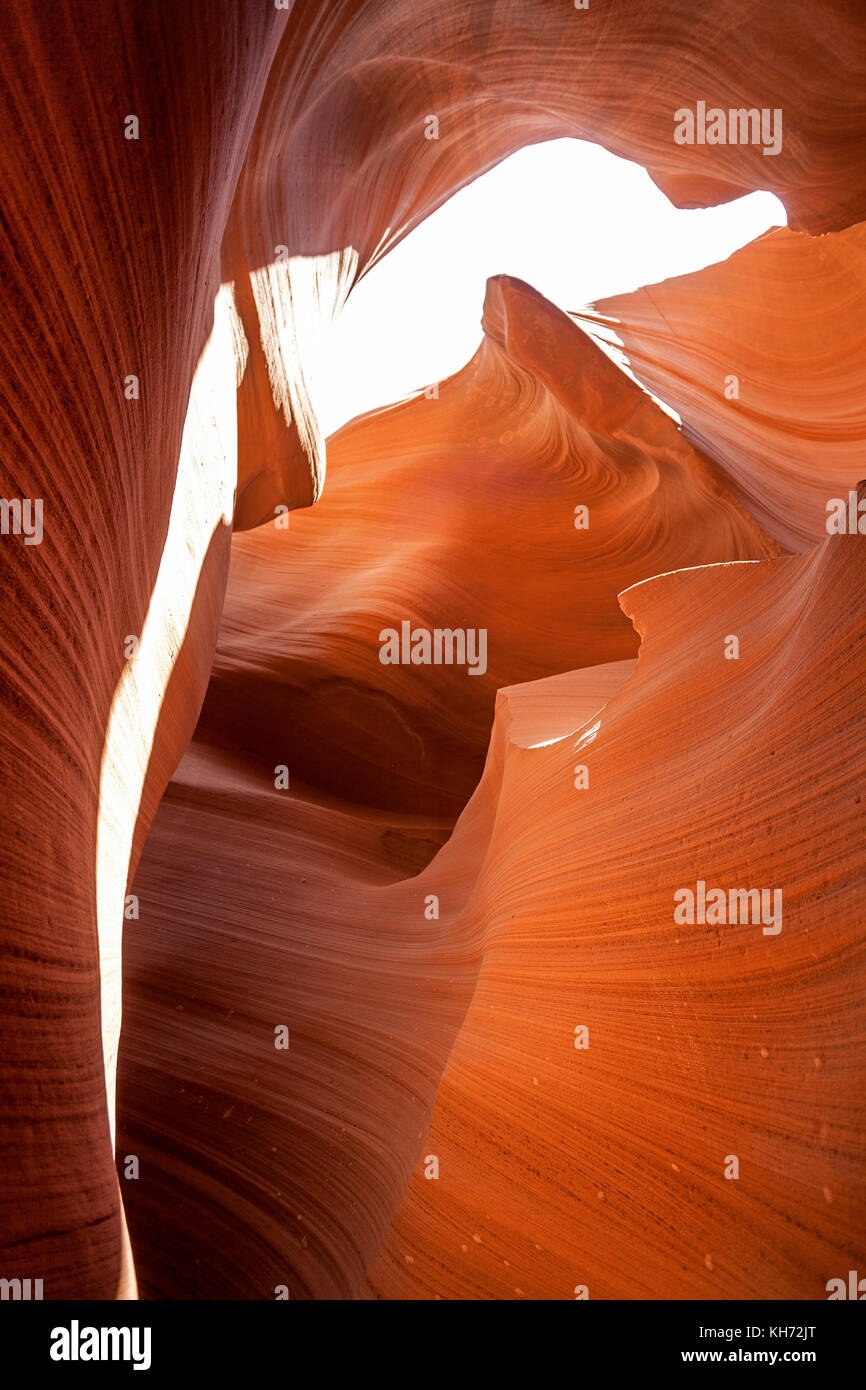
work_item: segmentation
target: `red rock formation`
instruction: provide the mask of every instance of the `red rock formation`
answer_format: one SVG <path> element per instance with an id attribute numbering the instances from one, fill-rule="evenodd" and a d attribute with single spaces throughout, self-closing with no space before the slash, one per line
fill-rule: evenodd
<path id="1" fill-rule="evenodd" d="M 559 311 L 523 283 L 501 277 L 487 290 L 484 343 L 469 366 L 427 398 L 364 417 L 334 437 L 327 492 L 311 511 L 236 539 L 214 675 L 196 739 L 158 815 L 136 883 L 143 918 L 127 934 L 127 998 L 121 1090 L 122 1149 L 140 1155 L 143 1178 L 127 1190 L 131 1227 L 144 1288 L 164 1296 L 264 1296 L 279 1283 L 301 1297 L 353 1297 L 375 1257 L 413 1166 L 435 1092 L 482 960 L 481 904 L 489 836 L 502 811 L 499 779 L 507 746 L 545 742 L 576 730 L 626 677 L 636 638 L 614 597 L 634 576 L 715 558 L 763 557 L 776 552 L 658 406 Z M 406 616 L 416 625 L 488 627 L 488 671 L 473 679 L 465 668 L 381 665 L 379 634 Z M 485 776 L 449 843 L 419 877 L 387 886 L 389 879 L 427 860 L 480 773 L 496 690 L 516 678 L 546 674 L 574 662 L 613 662 L 511 692 L 495 733 Z M 589 506 L 589 529 L 574 530 L 575 498 Z M 274 1028 L 290 1028 L 289 1052 L 274 1049 Z M 287 764 L 292 786 L 276 791 L 274 772 Z M 201 1228 L 220 1232 L 203 1262 Z M 439 898 L 439 918 L 424 916 L 429 893 Z"/>
<path id="2" fill-rule="evenodd" d="M 142 1155 L 143 1179 L 130 1193 L 132 1230 L 145 1288 L 160 1295 L 265 1297 L 280 1283 L 295 1297 L 571 1298 L 580 1283 L 595 1297 L 818 1297 L 837 1269 L 855 1268 L 863 1066 L 852 1046 L 862 1010 L 858 932 L 864 902 L 858 804 L 865 760 L 861 737 L 864 540 L 840 536 L 806 557 L 680 571 L 632 588 L 622 600 L 643 638 L 636 674 L 625 661 L 502 691 L 485 776 L 447 845 L 420 876 L 389 886 L 388 836 L 414 831 L 411 821 L 324 798 L 304 786 L 281 794 L 241 761 L 195 743 L 159 812 L 137 881 L 143 928 L 129 934 L 122 1146 Z M 783 890 L 783 927 L 776 936 L 753 924 L 717 928 L 674 924 L 674 889 L 706 883 Z M 274 1050 L 274 1027 L 291 1028 L 289 1051 Z M 362 1274 L 392 1226 L 365 1290 Z M 589 1049 L 574 1048 L 576 1026 L 589 1028 Z M 413 1165 L 416 1172 L 393 1226 L 393 1212 Z M 739 660 L 723 655 L 732 632 L 740 638 Z M 440 919 L 425 919 L 429 893 L 439 898 Z M 731 1154 L 741 1163 L 738 1181 L 724 1178 Z M 431 1155 L 440 1163 L 437 1182 L 423 1176 Z M 588 768 L 588 787 L 575 787 L 576 767 Z"/>
<path id="3" fill-rule="evenodd" d="M 363 804 L 455 819 L 477 782 L 486 752 L 495 693 L 501 686 L 635 654 L 636 636 L 617 605 L 616 594 L 640 578 L 683 566 L 779 553 L 717 481 L 717 472 L 685 440 L 671 419 L 559 310 L 520 281 L 500 276 L 490 282 L 484 308 L 485 339 L 469 366 L 439 386 L 439 393 L 360 418 L 330 440 L 328 489 L 316 507 L 292 517 L 288 530 L 271 525 L 235 539 L 222 631 L 199 735 L 222 747 L 261 759 L 266 769 L 285 762 L 301 780 Z M 467 666 L 382 665 L 380 634 L 407 621 L 415 629 L 458 628 L 487 631 L 486 669 L 467 678 Z"/>
<path id="4" fill-rule="evenodd" d="M 827 1281 L 864 1260 L 861 1193 L 864 1105 L 862 920 L 866 904 L 862 848 L 866 538 L 844 536 L 803 557 L 678 572 L 640 584 L 621 599 L 643 638 L 635 674 L 582 731 L 547 746 L 506 750 L 496 818 L 479 883 L 457 929 L 481 940 L 482 962 L 472 999 L 448 1062 L 409 1190 L 371 1278 L 368 1291 L 387 1298 L 574 1298 L 582 1285 L 590 1298 L 823 1299 Z M 781 932 L 765 936 L 762 925 L 676 925 L 673 893 L 698 881 L 725 887 L 771 887 L 783 891 Z M 724 659 L 727 635 L 739 635 L 740 660 Z M 587 765 L 589 786 L 574 790 L 574 763 Z M 438 1182 L 424 1177 L 426 1155 L 438 1156 Z M 588 1047 L 577 1048 L 577 1028 L 588 1028 Z"/>
<path id="5" fill-rule="evenodd" d="M 42 1277 L 45 1296 L 108 1297 L 131 1286 L 123 1265 L 120 1208 L 108 1130 L 120 1005 L 119 960 L 124 894 L 140 810 L 152 809 L 192 732 L 209 670 L 227 557 L 235 463 L 232 397 L 236 376 L 226 295 L 218 303 L 220 240 L 282 19 L 271 7 L 207 6 L 198 25 L 178 6 L 45 5 L 23 1 L 6 14 L 0 90 L 0 180 L 3 188 L 2 495 L 44 502 L 44 539 L 32 547 L 13 534 L 1 537 L 0 690 L 3 735 L 2 938 L 5 1006 L 2 1105 L 0 1109 L 0 1270 L 4 1277 Z M 139 116 L 139 140 L 124 138 L 128 114 Z M 140 655 L 127 662 L 128 636 L 140 637 Z M 171 702 L 159 709 L 171 677 Z"/>
<path id="6" fill-rule="evenodd" d="M 463 3 L 298 0 L 290 14 L 260 0 L 201 0 L 194 13 L 167 0 L 127 7 L 20 0 L 7 18 L 0 89 L 0 174 L 3 190 L 3 496 L 44 500 L 46 533 L 40 547 L 0 538 L 0 699 L 3 734 L 2 936 L 7 1010 L 0 1131 L 2 1276 L 43 1277 L 46 1296 L 108 1297 L 132 1291 L 110 1144 L 114 1057 L 120 1010 L 119 946 L 124 894 L 156 803 L 191 734 L 210 666 L 225 574 L 233 487 L 239 478 L 238 524 L 246 527 L 319 494 L 323 459 L 310 388 L 317 326 L 371 261 L 457 188 L 521 144 L 563 134 L 585 135 L 644 163 L 678 202 L 720 201 L 747 187 L 771 187 L 785 199 L 793 224 L 818 233 L 866 216 L 866 187 L 857 157 L 862 139 L 863 30 L 854 4 L 797 5 L 767 15 L 732 0 L 703 15 L 658 1 L 585 12 L 539 0 Z M 673 110 L 700 100 L 784 109 L 785 146 L 773 159 L 754 147 L 680 147 L 672 141 Z M 385 1207 L 356 1234 L 354 1264 L 326 1238 L 328 1272 L 315 1286 L 349 1287 L 362 1273 Z M 668 458 L 655 433 L 627 447 Z M 480 712 L 461 708 L 456 722 L 483 730 Z M 529 642 L 514 677 L 536 672 Z M 273 718 L 268 708 L 246 712 L 251 727 Z M 439 140 L 424 138 L 429 114 L 439 119 Z M 695 456 L 678 442 L 676 468 Z M 620 453 L 626 440 L 603 420 Z M 177 950 L 189 926 L 176 918 Z M 418 858 L 412 844 L 391 857 Z M 672 550 L 692 542 L 670 534 Z"/>
<path id="7" fill-rule="evenodd" d="M 565 0 L 328 0 L 296 0 L 270 77 L 226 235 L 226 257 L 251 351 L 239 398 L 240 472 L 236 526 L 253 527 L 272 517 L 275 505 L 306 505 L 320 492 L 325 458 L 310 392 L 318 367 L 320 337 L 359 274 L 461 186 L 525 144 L 567 135 L 590 140 L 643 165 L 675 204 L 690 207 L 721 203 L 752 189 L 771 189 L 785 202 L 791 226 L 814 233 L 834 230 L 866 218 L 866 181 L 861 158 L 866 116 L 862 95 L 866 73 L 866 36 L 858 0 L 761 6 L 726 0 L 701 10 L 688 0 L 651 0 L 579 10 Z M 700 101 L 725 109 L 782 110 L 783 147 L 777 155 L 764 155 L 762 144 L 676 144 L 675 113 Z"/>
<path id="8" fill-rule="evenodd" d="M 826 537 L 827 499 L 846 496 L 863 472 L 863 440 L 866 429 L 866 223 L 817 239 L 781 229 L 768 233 L 719 264 L 597 304 L 602 323 L 577 315 L 580 323 L 616 333 L 637 376 L 681 415 L 686 436 L 718 462 L 724 477 L 752 514 L 787 547 L 804 550 Z"/>
<path id="9" fill-rule="evenodd" d="M 553 738 L 587 719 L 625 679 L 634 663 L 622 662 L 541 682 L 546 696 L 541 705 L 516 698 L 501 707 L 483 779 L 447 845 L 421 875 L 394 883 L 394 848 L 430 832 L 426 822 L 338 801 L 302 785 L 282 793 L 258 769 L 194 741 L 159 809 L 135 885 L 142 919 L 126 936 L 124 1030 L 120 1070 L 120 1153 L 140 1156 L 141 1178 L 126 1187 L 130 1226 L 144 1293 L 177 1298 L 269 1298 L 279 1283 L 295 1298 L 355 1297 L 379 1249 L 411 1175 L 443 1069 L 471 996 L 483 948 L 477 913 L 467 910 L 478 894 L 485 851 L 500 811 L 501 781 L 509 741 Z M 289 1049 L 275 1049 L 275 1028 L 289 1027 Z"/>

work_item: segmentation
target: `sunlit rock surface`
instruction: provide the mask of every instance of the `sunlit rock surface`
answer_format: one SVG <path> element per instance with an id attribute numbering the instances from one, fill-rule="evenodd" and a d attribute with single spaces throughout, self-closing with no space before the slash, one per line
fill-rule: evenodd
<path id="1" fill-rule="evenodd" d="M 234 393 L 241 364 L 229 291 L 221 291 L 220 242 L 281 21 L 267 6 L 227 7 L 218 23 L 195 25 L 177 6 L 49 5 L 21 3 L 5 15 L 0 91 L 3 321 L 0 349 L 3 432 L 0 493 L 44 502 L 42 544 L 25 547 L 22 536 L 0 536 L 0 726 L 2 730 L 2 824 L 3 1083 L 0 1109 L 0 1274 L 43 1279 L 44 1297 L 109 1297 L 133 1290 L 122 1233 L 109 1123 L 120 1012 L 120 945 L 125 889 L 152 812 L 192 733 L 207 680 L 227 567 L 236 462 Z M 139 140 L 124 138 L 126 115 L 140 120 Z M 132 662 L 128 637 L 140 639 Z"/>
<path id="2" fill-rule="evenodd" d="M 718 471 L 689 445 L 671 418 L 559 310 L 522 282 L 501 276 L 490 281 L 484 307 L 485 340 L 468 366 L 427 395 L 351 423 L 330 441 L 328 489 L 316 507 L 235 538 L 220 640 L 199 733 L 207 741 L 260 761 L 265 771 L 286 762 L 300 779 L 360 803 L 454 819 L 478 780 L 486 751 L 496 689 L 504 685 L 636 654 L 637 636 L 617 605 L 617 592 L 654 573 L 712 561 L 768 557 L 779 550 L 718 481 Z M 486 632 L 485 661 L 470 665 L 382 664 L 389 629 L 402 635 L 403 622 L 414 632 L 447 628 Z"/>
<path id="3" fill-rule="evenodd" d="M 804 550 L 827 536 L 828 499 L 846 497 L 863 473 L 866 425 L 866 222 L 818 239 L 777 228 L 717 265 L 628 294 L 598 302 L 599 321 L 587 316 L 583 324 L 620 341 L 636 376 L 680 413 L 687 436 L 717 461 L 730 485 L 760 523 L 789 549 Z"/>
<path id="4" fill-rule="evenodd" d="M 481 935 L 481 962 L 472 1000 L 453 1048 L 410 1187 L 368 1286 L 378 1297 L 573 1298 L 582 1285 L 590 1298 L 824 1299 L 827 1279 L 863 1260 L 861 1182 L 864 1103 L 862 923 L 866 906 L 862 848 L 865 538 L 832 538 L 807 556 L 674 573 L 638 585 L 621 598 L 643 639 L 635 673 L 583 730 L 547 746 L 508 750 L 482 876 L 461 925 Z M 677 925 L 674 892 L 710 886 L 777 889 L 783 894 L 780 925 Z M 574 790 L 574 762 L 588 767 L 588 788 Z M 726 637 L 739 635 L 739 661 L 724 658 Z M 439 1181 L 424 1178 L 426 1155 L 438 1156 Z"/>
<path id="5" fill-rule="evenodd" d="M 363 1286 L 406 1190 L 428 1115 L 485 955 L 478 922 L 463 911 L 481 875 L 479 834 L 444 845 L 452 896 L 433 931 L 408 879 L 443 841 L 482 764 L 497 686 L 632 658 L 637 643 L 615 605 L 616 591 L 665 568 L 773 554 L 774 542 L 814 537 L 815 499 L 805 451 L 793 456 L 792 513 L 785 523 L 780 440 L 769 440 L 766 482 L 754 473 L 761 432 L 718 438 L 708 406 L 692 425 L 699 455 L 646 399 L 631 395 L 585 339 L 569 336 L 562 377 L 548 351 L 566 334 L 556 314 L 507 280 L 495 282 L 481 356 L 439 395 L 392 413 L 393 498 L 363 451 L 379 426 L 354 424 L 334 442 L 332 524 L 348 591 L 341 596 L 311 552 L 328 541 L 316 511 L 329 502 L 315 396 L 327 386 L 327 322 L 359 274 L 451 193 L 516 148 L 548 137 L 580 135 L 641 163 L 680 206 L 711 204 L 756 187 L 777 191 L 796 230 L 839 235 L 866 215 L 862 89 L 865 38 L 857 4 L 781 7 L 771 15 L 732 0 L 704 12 L 655 0 L 610 10 L 534 1 L 304 0 L 285 11 L 258 0 L 61 5 L 18 0 L 7 16 L 1 62 L 3 497 L 44 501 L 44 540 L 0 537 L 0 681 L 3 827 L 0 887 L 4 1003 L 0 1223 L 2 1277 L 43 1278 L 46 1297 L 125 1297 L 135 1293 L 111 1149 L 124 901 L 155 808 L 192 735 L 212 664 L 228 560 L 230 521 L 243 530 L 322 497 L 303 522 L 237 549 L 236 582 L 203 728 L 160 812 L 142 871 L 141 916 L 127 918 L 132 998 L 120 1150 L 150 1156 L 134 1189 L 133 1236 L 147 1290 L 267 1295 L 277 1281 L 348 1297 Z M 457 686 L 422 686 L 380 663 L 366 641 L 392 569 L 394 600 L 433 618 L 432 595 L 482 592 L 486 622 L 508 659 Z M 673 113 L 700 102 L 783 111 L 783 148 L 676 144 Z M 254 890 L 275 898 L 268 820 L 285 853 L 289 910 L 302 915 L 293 949 L 312 971 L 304 1002 L 294 998 L 284 924 L 246 882 L 252 839 L 261 850 Z M 352 748 L 352 732 L 371 731 L 387 690 L 325 709 L 321 677 L 370 679 L 395 674 L 392 729 L 371 752 Z M 574 507 L 569 465 L 590 488 L 604 550 L 574 561 L 581 534 L 553 517 Z M 311 1041 L 307 1074 L 272 1049 L 273 1028 L 294 1004 Z M 338 943 L 320 960 L 298 885 L 306 860 L 318 862 L 320 938 Z M 219 1139 L 189 1114 L 210 1115 L 208 1094 L 187 1084 L 192 1072 L 228 1101 Z M 518 399 L 527 409 L 526 460 L 498 426 Z M 840 408 L 851 396 L 841 350 L 837 392 L 823 356 L 821 391 Z M 228 942 L 196 936 L 218 890 Z M 265 1104 L 259 1087 L 277 1058 L 291 1083 Z M 157 1035 L 169 1009 L 187 1048 L 169 1056 Z M 361 907 L 355 878 L 407 898 Z M 841 771 L 812 834 L 828 847 Z M 238 1042 L 219 1024 L 233 997 L 247 1001 Z M 740 732 L 745 749 L 774 727 L 761 708 Z M 272 787 L 276 761 L 302 768 L 289 794 Z M 341 871 L 351 900 L 332 916 L 324 899 Z M 281 1223 L 291 1209 L 316 1232 L 289 1242 Z M 172 1212 L 174 1270 L 154 1248 Z M 366 509 L 380 544 L 360 573 Z M 389 1242 L 368 1287 L 385 1289 L 395 1245 Z M 407 436 L 430 414 L 436 455 Z M 826 672 L 830 702 L 848 656 L 840 646 Z M 389 512 L 418 524 L 414 558 Z M 815 292 L 841 304 L 846 291 L 818 275 Z M 411 1193 L 390 1242 L 416 1221 Z M 461 409 L 489 442 L 459 435 Z M 433 536 L 438 555 L 428 579 L 420 554 Z M 276 598 L 285 563 L 299 592 Z M 822 477 L 828 426 L 814 421 Z M 206 1027 L 190 1001 L 207 986 Z M 439 497 L 425 534 L 417 511 Z M 817 1135 L 802 1170 L 817 1174 Z M 463 389 L 486 393 L 470 414 Z M 850 1017 L 838 992 L 840 1038 Z M 373 923 L 363 941 L 345 924 Z"/>
<path id="6" fill-rule="evenodd" d="M 818 1297 L 835 1269 L 855 1265 L 864 1063 L 853 1043 L 862 1011 L 862 743 L 863 539 L 838 536 L 807 556 L 679 571 L 631 588 L 621 600 L 643 638 L 636 672 L 628 660 L 502 690 L 484 777 L 447 844 L 420 876 L 394 883 L 391 840 L 424 827 L 299 787 L 281 793 L 248 763 L 195 742 L 159 811 L 136 883 L 146 929 L 129 935 L 122 1145 L 142 1155 L 148 1177 L 129 1194 L 132 1232 L 144 1286 L 158 1295 L 264 1297 L 279 1283 L 297 1297 L 571 1298 L 580 1284 L 594 1297 Z M 782 892 L 781 924 L 677 925 L 674 892 L 708 885 Z M 292 1033 L 288 1051 L 273 1048 L 277 1025 Z M 575 1047 L 576 1029 L 588 1028 L 588 1048 Z M 724 1177 L 731 1157 L 740 1165 L 736 1182 Z M 203 1251 L 201 1229 L 220 1233 Z M 739 660 L 724 655 L 736 634 Z"/>
<path id="7" fill-rule="evenodd" d="M 703 9 L 683 0 L 647 0 L 580 11 L 568 0 L 375 0 L 295 0 L 269 79 L 225 237 L 225 271 L 235 282 L 251 358 L 239 396 L 240 474 L 236 526 L 250 528 L 270 518 L 276 505 L 306 505 L 321 489 L 325 454 L 315 418 L 316 391 L 327 390 L 327 323 L 359 274 L 457 189 L 523 145 L 563 136 L 596 140 L 617 154 L 642 164 L 677 206 L 715 205 L 753 189 L 769 189 L 783 199 L 791 226 L 818 234 L 866 219 L 866 173 L 861 155 L 866 119 L 862 98 L 866 45 L 859 0 L 844 0 L 820 7 L 783 5 L 758 9 L 742 0 L 727 0 Z M 721 110 L 782 111 L 781 149 L 765 155 L 766 143 L 709 144 L 675 142 L 676 112 L 698 106 Z"/>

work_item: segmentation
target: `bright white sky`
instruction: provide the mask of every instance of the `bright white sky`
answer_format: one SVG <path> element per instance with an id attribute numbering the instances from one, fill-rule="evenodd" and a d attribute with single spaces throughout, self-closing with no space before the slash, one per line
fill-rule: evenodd
<path id="1" fill-rule="evenodd" d="M 628 291 L 720 261 L 774 225 L 787 225 L 785 208 L 772 193 L 758 192 L 721 207 L 695 211 L 676 211 L 642 168 L 590 143 L 564 139 L 524 148 L 456 195 L 391 252 L 357 285 L 331 331 L 324 374 L 333 390 L 316 402 L 325 436 L 356 415 L 397 400 L 455 372 L 471 358 L 481 339 L 480 321 L 487 277 L 503 272 L 524 279 L 565 310 L 579 310 L 595 299 Z"/>

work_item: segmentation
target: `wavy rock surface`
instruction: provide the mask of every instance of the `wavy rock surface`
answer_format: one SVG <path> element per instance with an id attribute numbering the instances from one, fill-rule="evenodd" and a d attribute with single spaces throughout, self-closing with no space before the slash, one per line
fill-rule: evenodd
<path id="1" fill-rule="evenodd" d="M 509 748 L 548 742 L 580 728 L 630 672 L 637 639 L 614 596 L 636 576 L 698 562 L 778 553 L 662 410 L 562 313 L 523 283 L 500 276 L 487 289 L 484 344 L 468 367 L 427 398 L 364 417 L 334 438 L 328 491 L 312 511 L 236 539 L 214 674 L 195 741 L 158 813 L 136 881 L 142 920 L 127 931 L 127 999 L 122 1068 L 122 1152 L 140 1156 L 143 1174 L 126 1195 L 143 1287 L 164 1296 L 264 1296 L 279 1283 L 301 1297 L 352 1297 L 360 1290 L 411 1174 L 435 1094 L 483 959 L 487 845 L 503 811 L 500 782 Z M 418 625 L 489 627 L 489 670 L 474 678 L 463 668 L 381 665 L 378 634 L 405 618 Z M 501 707 L 483 780 L 448 843 L 418 877 L 388 882 L 429 860 L 481 773 L 497 688 L 579 662 L 591 667 L 510 690 Z M 574 528 L 575 499 L 589 506 L 589 530 Z M 201 1228 L 219 1231 L 218 1249 L 201 1250 Z M 289 1027 L 290 1049 L 274 1049 L 274 1028 Z M 278 766 L 289 767 L 291 787 L 275 789 Z"/>
<path id="2" fill-rule="evenodd" d="M 604 335 L 612 331 L 622 343 L 634 374 L 680 414 L 687 438 L 717 461 L 727 482 L 761 524 L 789 549 L 805 550 L 826 537 L 827 500 L 846 497 L 863 472 L 863 439 L 866 432 L 866 222 L 817 240 L 782 228 L 769 233 L 714 266 L 597 303 L 599 319 L 577 315 L 577 321 Z"/>
<path id="3" fill-rule="evenodd" d="M 717 470 L 688 444 L 672 420 L 563 313 L 522 282 L 499 276 L 490 281 L 484 308 L 485 339 L 469 366 L 439 386 L 439 394 L 362 417 L 330 440 L 328 492 L 313 509 L 293 516 L 287 530 L 273 525 L 236 538 L 219 646 L 199 734 L 220 747 L 261 760 L 265 767 L 286 764 L 303 781 L 365 804 L 454 819 L 477 783 L 487 746 L 495 693 L 500 686 L 635 655 L 637 638 L 615 601 L 618 591 L 650 575 L 683 566 L 777 554 L 777 547 L 719 484 Z M 407 621 L 415 629 L 459 628 L 487 630 L 487 670 L 468 676 L 466 666 L 382 665 L 380 634 Z"/>
<path id="4" fill-rule="evenodd" d="M 46 536 L 37 548 L 3 536 L 0 629 L 4 827 L 0 864 L 6 1053 L 0 1128 L 3 1277 L 43 1277 L 47 1296 L 107 1297 L 133 1291 L 111 1151 L 113 1071 L 120 1012 L 119 947 L 124 894 L 160 793 L 191 736 L 211 661 L 225 575 L 233 491 L 238 482 L 237 525 L 248 526 L 319 495 L 323 461 L 312 386 L 320 325 L 367 265 L 454 190 L 521 144 L 558 135 L 585 135 L 646 163 L 665 190 L 682 203 L 720 201 L 747 187 L 773 187 L 785 200 L 793 223 L 816 233 L 866 216 L 866 184 L 860 166 L 864 37 L 855 5 L 796 6 L 769 17 L 731 0 L 704 16 L 655 1 L 608 12 L 526 1 L 463 3 L 298 0 L 290 13 L 258 0 L 203 0 L 193 15 L 169 0 L 118 9 L 112 0 L 54 6 L 22 0 L 10 12 L 0 64 L 0 173 L 3 189 L 3 495 L 44 499 Z M 784 107 L 785 149 L 772 160 L 753 147 L 680 147 L 671 141 L 673 108 L 705 98 L 729 105 Z M 417 860 L 431 817 L 394 856 Z M 425 139 L 428 115 L 439 119 L 439 140 Z M 130 635 L 140 640 L 134 661 L 124 655 Z"/>
<path id="5" fill-rule="evenodd" d="M 505 752 L 511 739 L 549 739 L 586 720 L 623 683 L 634 663 L 626 661 L 544 680 L 545 701 L 521 700 L 523 687 L 500 709 L 485 773 L 452 838 L 421 875 L 394 883 L 394 846 L 430 831 L 427 822 L 337 801 L 302 785 L 281 793 L 255 768 L 194 742 L 159 809 L 135 885 L 142 918 L 126 935 L 126 1004 L 120 1074 L 120 1154 L 139 1157 L 142 1176 L 127 1186 L 126 1198 L 139 1275 L 146 1294 L 178 1298 L 268 1298 L 283 1284 L 294 1298 L 354 1298 L 383 1241 L 411 1176 L 442 1073 L 472 992 L 484 945 L 477 912 L 465 910 L 478 892 L 479 869 L 499 813 Z M 275 1028 L 289 1028 L 289 1048 L 275 1049 Z M 430 894 L 438 899 L 438 918 L 430 917 Z"/>
<path id="6" fill-rule="evenodd" d="M 110 1297 L 132 1291 L 110 1140 L 120 999 L 120 946 L 126 886 L 153 810 L 192 733 L 207 681 L 226 572 L 235 475 L 236 322 L 229 292 L 220 290 L 219 245 L 281 20 L 264 6 L 230 10 L 204 29 L 175 7 L 46 6 L 24 2 L 6 16 L 0 90 L 0 177 L 3 186 L 2 495 L 42 500 L 44 536 L 36 546 L 13 534 L 0 537 L 0 701 L 2 705 L 3 831 L 0 863 L 4 1008 L 3 1084 L 0 1105 L 0 1270 L 4 1277 L 43 1278 L 45 1297 Z M 127 112 L 140 117 L 139 141 L 123 136 Z"/>
<path id="7" fill-rule="evenodd" d="M 625 661 L 502 690 L 484 777 L 446 846 L 417 878 L 391 884 L 390 837 L 419 830 L 410 820 L 330 800 L 304 786 L 281 794 L 251 767 L 195 742 L 157 815 L 137 881 L 143 925 L 128 935 L 128 1007 L 122 1070 L 122 1148 L 142 1157 L 142 1177 L 129 1196 L 131 1226 L 145 1289 L 162 1295 L 266 1297 L 280 1283 L 295 1297 L 571 1298 L 580 1284 L 594 1297 L 822 1298 L 825 1281 L 857 1263 L 863 1064 L 854 1046 L 863 1012 L 861 788 L 866 756 L 862 741 L 863 539 L 839 537 L 807 556 L 679 571 L 634 587 L 622 599 L 643 638 L 637 669 Z M 708 885 L 782 889 L 783 930 L 768 937 L 759 925 L 684 927 L 673 922 L 674 891 L 704 878 Z M 274 1027 L 290 1027 L 290 1050 L 274 1050 Z M 723 657 L 731 633 L 740 637 L 739 661 Z M 589 1048 L 574 1048 L 576 1027 L 589 1028 Z M 732 1155 L 742 1165 L 736 1182 L 723 1175 Z M 440 919 L 424 915 L 431 892 L 439 899 Z M 575 787 L 577 766 L 588 768 L 589 787 Z M 202 1226 L 220 1235 L 202 1250 Z M 423 1176 L 435 1156 L 439 1180 Z"/>
<path id="8" fill-rule="evenodd" d="M 364 269 L 459 188 L 526 143 L 565 136 L 594 140 L 644 166 L 675 204 L 689 207 L 720 203 L 753 189 L 771 189 L 786 203 L 790 225 L 817 234 L 866 219 L 866 180 L 860 155 L 866 126 L 866 40 L 858 0 L 764 7 L 728 0 L 703 10 L 684 0 L 639 0 L 626 6 L 591 5 L 582 12 L 565 0 L 396 0 L 295 0 L 269 80 L 225 239 L 227 275 L 234 280 L 251 357 L 239 398 L 240 470 L 236 526 L 253 527 L 271 518 L 275 505 L 306 505 L 321 492 L 325 452 L 315 419 L 316 380 L 328 379 L 322 350 L 330 317 Z M 760 144 L 676 144 L 674 113 L 701 101 L 721 108 L 782 110 L 783 138 L 780 153 L 766 157 Z"/>
<path id="9" fill-rule="evenodd" d="M 546 746 L 507 749 L 495 826 L 461 930 L 480 934 L 484 952 L 473 996 L 448 1062 L 412 1183 L 369 1283 L 368 1294 L 391 1298 L 575 1298 L 682 1298 L 823 1299 L 827 1281 L 864 1262 L 861 1155 L 864 1109 L 862 922 L 866 903 L 862 858 L 865 692 L 863 663 L 866 538 L 836 537 L 805 557 L 678 572 L 640 584 L 621 599 L 643 637 L 635 674 L 583 731 Z M 755 925 L 677 925 L 673 893 L 700 880 L 711 886 L 781 889 L 782 931 L 771 936 Z M 571 774 L 576 760 L 588 766 L 589 786 L 575 791 Z M 727 634 L 739 634 L 740 660 L 723 658 Z M 439 1158 L 439 1180 L 424 1178 L 427 1156 Z M 588 1028 L 588 1047 L 577 1048 L 577 1028 Z"/>

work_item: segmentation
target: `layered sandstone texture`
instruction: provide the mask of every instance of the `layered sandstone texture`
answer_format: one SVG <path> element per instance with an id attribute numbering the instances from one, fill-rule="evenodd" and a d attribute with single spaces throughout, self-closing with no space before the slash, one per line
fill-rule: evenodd
<path id="1" fill-rule="evenodd" d="M 563 0 L 298 0 L 286 10 L 258 0 L 16 3 L 0 55 L 2 496 L 44 502 L 42 544 L 0 537 L 0 926 L 4 1040 L 0 1094 L 0 1275 L 43 1279 L 46 1297 L 110 1298 L 156 1296 L 406 1297 L 634 1296 L 813 1297 L 852 1261 L 860 1085 L 855 1038 L 861 1004 L 862 560 L 858 536 L 821 537 L 822 499 L 853 483 L 862 422 L 865 27 L 857 4 L 644 3 L 579 11 Z M 324 448 L 315 401 L 327 384 L 327 326 L 362 272 L 453 192 L 520 146 L 557 136 L 585 137 L 642 164 L 678 206 L 706 206 L 764 187 L 784 200 L 791 224 L 709 271 L 604 304 L 579 324 L 506 275 L 489 282 L 480 353 L 430 401 L 424 398 L 346 427 Z M 673 933 L 669 896 L 703 876 L 785 889 L 785 927 L 777 939 L 748 928 Z M 377 634 L 400 623 L 488 629 L 486 672 L 382 665 Z M 784 148 L 675 144 L 674 110 L 699 102 L 783 110 Z M 597 344 L 615 333 L 637 378 L 682 415 L 682 430 Z M 126 992 L 115 1167 L 113 1151 L 124 926 Z M 741 1181 L 720 1177 L 725 1155 L 740 1153 Z M 122 1178 L 127 1153 L 140 1158 L 139 1179 Z"/>
<path id="2" fill-rule="evenodd" d="M 717 265 L 596 304 L 596 314 L 576 316 L 583 326 L 624 350 L 633 373 L 681 415 L 685 435 L 720 464 L 732 488 L 749 510 L 787 549 L 806 550 L 826 536 L 827 499 L 846 496 L 863 474 L 863 440 L 866 433 L 866 334 L 862 320 L 866 287 L 866 222 L 832 236 L 812 237 L 781 228 L 771 231 Z"/>

